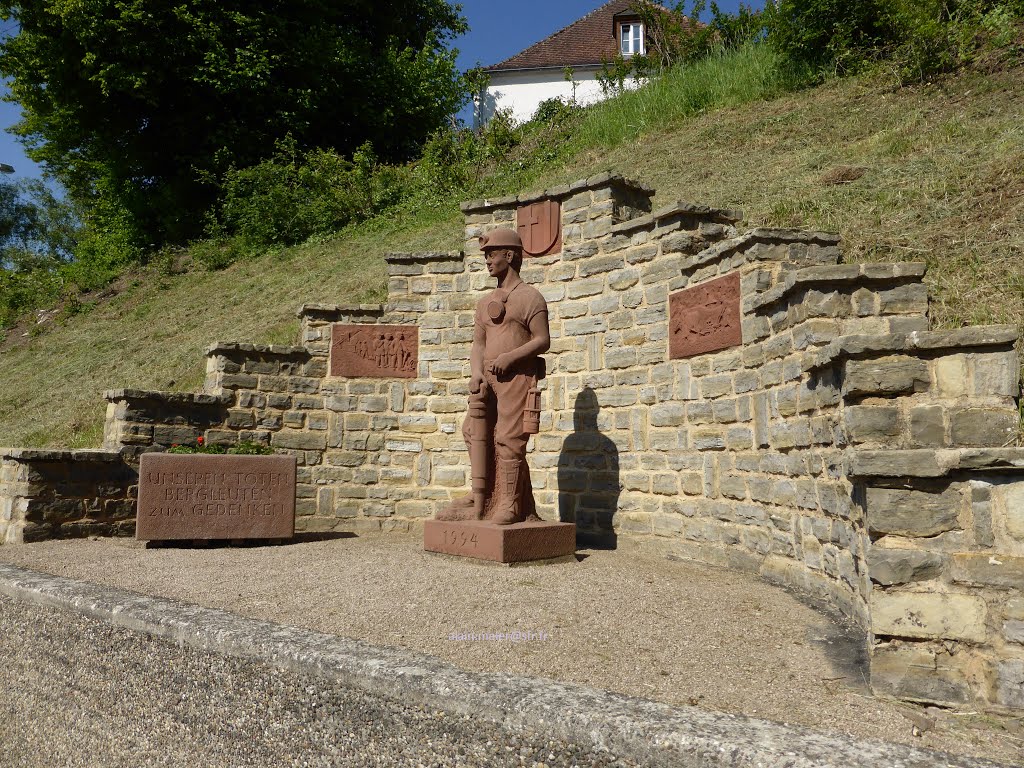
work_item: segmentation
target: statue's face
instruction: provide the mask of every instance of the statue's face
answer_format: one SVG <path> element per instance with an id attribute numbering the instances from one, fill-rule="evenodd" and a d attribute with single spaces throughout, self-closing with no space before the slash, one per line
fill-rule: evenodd
<path id="1" fill-rule="evenodd" d="M 485 251 L 485 260 L 489 275 L 500 279 L 509 269 L 514 257 L 514 253 L 513 249 L 496 248 Z"/>

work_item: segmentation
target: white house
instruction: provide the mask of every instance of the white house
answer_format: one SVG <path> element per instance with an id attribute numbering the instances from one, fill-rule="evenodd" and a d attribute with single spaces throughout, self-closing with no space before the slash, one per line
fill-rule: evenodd
<path id="1" fill-rule="evenodd" d="M 489 121 L 497 110 L 510 108 L 517 123 L 529 120 L 543 101 L 557 97 L 568 103 L 572 97 L 575 83 L 575 100 L 581 104 L 590 104 L 605 98 L 596 77 L 603 62 L 610 61 L 619 53 L 626 57 L 645 52 L 646 34 L 640 18 L 633 10 L 634 0 L 611 0 L 582 18 L 514 56 L 485 70 L 490 78 L 490 84 L 477 106 L 476 121 L 478 125 Z M 573 68 L 573 82 L 568 82 L 565 77 L 565 67 Z M 635 87 L 636 81 L 628 81 L 626 87 Z"/>

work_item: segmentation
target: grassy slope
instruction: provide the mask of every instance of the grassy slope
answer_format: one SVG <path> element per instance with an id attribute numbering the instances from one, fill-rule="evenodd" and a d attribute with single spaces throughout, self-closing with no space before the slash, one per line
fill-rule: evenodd
<path id="1" fill-rule="evenodd" d="M 647 127 L 632 138 L 608 139 L 609 148 L 591 148 L 537 182 L 538 188 L 611 169 L 651 183 L 658 189 L 657 205 L 679 198 L 744 209 L 749 225 L 795 226 L 838 231 L 845 237 L 847 260 L 925 260 L 929 262 L 936 324 L 951 327 L 966 323 L 1009 322 L 1024 326 L 1024 96 L 1018 85 L 1024 69 L 1018 67 L 991 74 L 969 72 L 934 85 L 896 91 L 877 81 L 847 80 L 765 102 L 716 111 L 692 119 L 645 116 L 642 103 L 627 99 L 599 110 L 592 120 Z M 169 277 L 142 273 L 136 284 L 111 301 L 0 354 L 0 444 L 86 446 L 100 443 L 104 410 L 100 391 L 121 386 L 169 389 L 198 389 L 203 377 L 202 349 L 214 339 L 290 343 L 298 326 L 293 313 L 302 302 L 378 300 L 383 295 L 383 251 L 459 247 L 461 220 L 454 210 L 440 221 L 394 222 L 364 228 L 324 244 L 311 244 L 212 273 L 199 272 Z M 864 177 L 846 185 L 828 185 L 821 178 L 837 166 L 864 167 Z"/>

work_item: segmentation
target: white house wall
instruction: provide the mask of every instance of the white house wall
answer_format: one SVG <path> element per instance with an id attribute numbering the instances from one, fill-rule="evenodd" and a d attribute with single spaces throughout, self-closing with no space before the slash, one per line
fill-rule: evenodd
<path id="1" fill-rule="evenodd" d="M 491 73 L 491 81 L 478 113 L 480 121 L 486 123 L 492 118 L 496 110 L 511 108 L 513 119 L 517 122 L 524 122 L 532 118 L 540 104 L 548 99 L 557 98 L 567 103 L 573 96 L 573 84 L 565 81 L 563 71 L 559 69 L 546 69 Z M 596 77 L 598 68 L 588 70 L 577 69 L 574 74 L 576 89 L 575 93 L 576 101 L 583 105 L 595 103 L 605 98 Z M 626 84 L 630 89 L 638 85 L 633 79 Z"/>

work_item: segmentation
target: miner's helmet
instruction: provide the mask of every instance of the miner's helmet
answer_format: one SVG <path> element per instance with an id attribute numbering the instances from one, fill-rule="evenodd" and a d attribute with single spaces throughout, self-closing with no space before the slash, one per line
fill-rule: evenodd
<path id="1" fill-rule="evenodd" d="M 514 248 L 522 251 L 523 246 L 521 238 L 515 230 L 508 228 L 500 228 L 492 231 L 484 235 L 479 238 L 481 250 L 486 251 L 490 249 L 505 248 Z"/>

